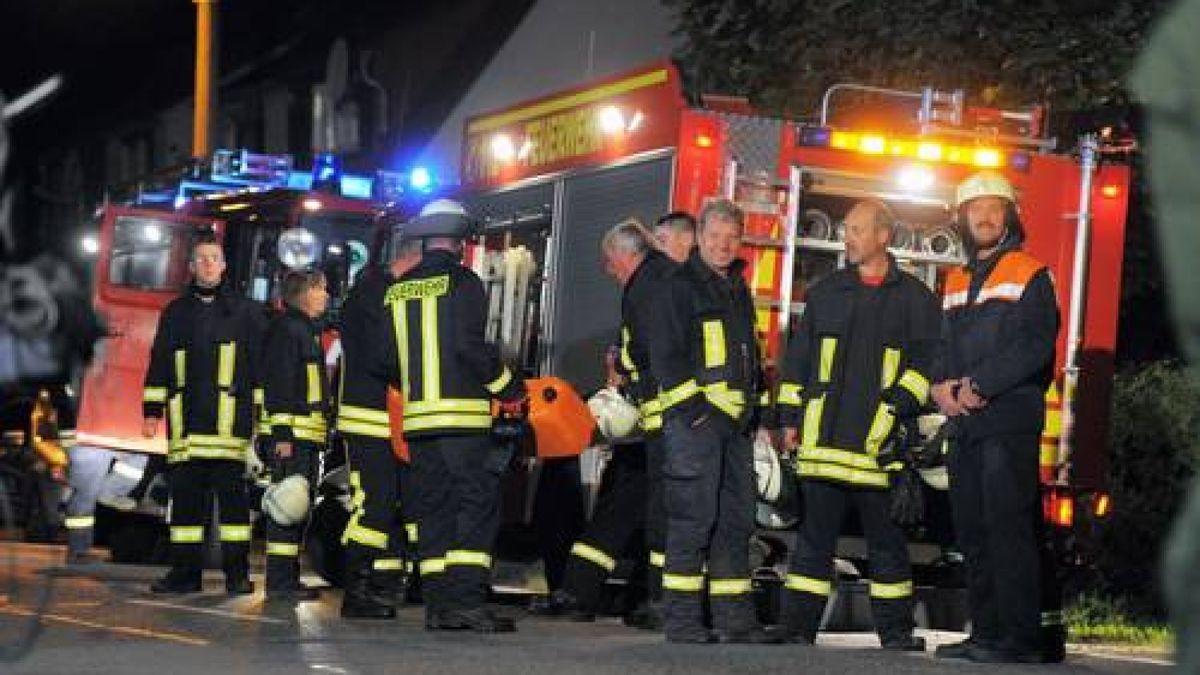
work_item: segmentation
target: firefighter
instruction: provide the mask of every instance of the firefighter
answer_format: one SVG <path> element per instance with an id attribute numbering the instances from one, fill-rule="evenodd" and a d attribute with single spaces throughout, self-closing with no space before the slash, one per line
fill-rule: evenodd
<path id="1" fill-rule="evenodd" d="M 1045 412 L 1044 395 L 1052 380 L 1058 313 L 1052 278 L 1048 267 L 1020 249 L 1024 238 L 1014 189 L 1001 174 L 984 171 L 971 176 L 957 187 L 956 204 L 960 225 L 967 233 L 968 264 L 950 271 L 944 291 L 944 349 L 931 395 L 942 413 L 955 420 L 959 434 L 948 458 L 950 493 L 955 529 L 966 562 L 968 605 L 973 630 L 967 640 L 938 648 L 938 656 L 988 662 L 1040 662 L 1039 444 Z"/>
<path id="2" fill-rule="evenodd" d="M 905 533 L 890 516 L 889 469 L 885 454 L 898 458 L 902 448 L 893 447 L 904 423 L 914 421 L 928 400 L 930 368 L 938 345 L 941 318 L 936 297 L 921 281 L 900 269 L 888 250 L 896 218 L 883 202 L 863 201 L 853 206 L 844 218 L 847 267 L 829 276 L 809 290 L 802 320 L 789 342 L 776 402 L 785 451 L 794 449 L 806 512 L 788 574 L 782 615 L 784 627 L 794 641 L 813 643 L 833 582 L 833 560 L 846 509 L 852 507 L 858 512 L 867 543 L 870 572 L 869 592 L 876 629 L 884 649 L 923 651 L 924 640 L 913 635 L 912 604 L 913 583 Z"/>
<path id="3" fill-rule="evenodd" d="M 265 341 L 263 378 L 264 406 L 271 424 L 270 434 L 273 446 L 272 484 L 264 498 L 267 565 L 265 582 L 267 600 L 289 602 L 315 600 L 319 595 L 316 589 L 301 585 L 299 578 L 299 557 L 301 541 L 319 470 L 319 461 L 326 444 L 329 397 L 318 319 L 325 312 L 329 298 L 324 275 L 319 271 L 291 271 L 284 276 L 280 290 L 287 310 L 271 324 Z"/>
<path id="4" fill-rule="evenodd" d="M 388 287 L 419 262 L 421 255 L 420 240 L 395 239 L 393 258 L 385 268 L 367 270 L 352 289 L 342 309 L 340 333 L 343 354 L 341 367 L 337 430 L 345 440 L 350 471 L 353 511 L 343 537 L 347 550 L 347 574 L 341 614 L 344 618 L 390 619 L 395 617 L 396 597 L 402 584 L 403 570 L 397 531 L 394 525 L 401 472 L 405 470 L 392 451 L 391 440 L 392 433 L 387 405 L 388 379 L 372 370 L 381 335 L 380 327 L 390 321 L 383 301 Z"/>
<path id="5" fill-rule="evenodd" d="M 420 263 L 389 288 L 385 298 L 388 315 L 382 345 L 390 376 L 403 390 L 403 431 L 411 459 L 412 510 L 419 528 L 418 554 L 427 630 L 471 630 L 481 632 L 509 632 L 515 630 L 513 621 L 495 615 L 484 607 L 492 559 L 491 554 L 499 518 L 499 478 L 511 459 L 511 449 L 498 447 L 490 437 L 492 399 L 498 399 L 502 415 L 518 418 L 528 406 L 525 386 L 501 361 L 496 346 L 485 341 L 486 297 L 481 279 L 461 263 L 464 241 L 473 225 L 462 205 L 441 198 L 428 204 L 405 228 L 405 237 L 422 240 L 424 252 Z"/>
<path id="6" fill-rule="evenodd" d="M 191 247 L 189 267 L 194 277 L 187 290 L 163 309 L 152 345 L 143 398 L 143 436 L 153 438 L 165 412 L 167 417 L 168 472 L 171 555 L 171 571 L 150 586 L 155 593 L 190 593 L 201 589 L 202 553 L 205 527 L 215 496 L 219 510 L 219 528 L 226 588 L 230 594 L 252 594 L 247 558 L 251 532 L 245 474 L 246 456 L 255 422 L 253 413 L 258 359 L 265 326 L 265 313 L 260 305 L 239 296 L 222 282 L 226 265 L 221 246 L 211 232 L 203 232 Z"/>
<path id="7" fill-rule="evenodd" d="M 674 211 L 661 216 L 655 223 L 654 234 L 659 250 L 677 263 L 682 264 L 686 262 L 696 244 L 696 220 L 692 215 L 684 211 Z"/>
<path id="8" fill-rule="evenodd" d="M 637 220 L 629 220 L 612 227 L 601 242 L 606 271 L 623 286 L 621 335 L 616 358 L 611 360 L 610 381 L 621 382 L 641 412 L 642 444 L 616 444 L 613 460 L 606 472 L 607 489 L 601 493 L 593 518 L 584 534 L 573 545 L 564 577 L 564 586 L 550 602 L 555 611 L 573 613 L 577 619 L 591 619 L 599 608 L 601 590 L 608 575 L 615 570 L 618 557 L 634 533 L 644 529 L 648 568 L 647 585 L 649 603 L 626 616 L 626 625 L 651 629 L 662 628 L 657 607 L 661 599 L 661 578 L 665 533 L 665 514 L 661 503 L 662 421 L 658 405 L 658 385 L 650 371 L 647 337 L 655 321 L 654 295 L 662 288 L 663 280 L 676 266 L 666 255 L 654 249 L 653 236 Z"/>
<path id="9" fill-rule="evenodd" d="M 755 335 L 753 302 L 742 276 L 745 263 L 736 257 L 744 230 L 742 210 L 726 199 L 709 203 L 700 216 L 697 247 L 685 263 L 668 277 L 656 300 L 657 324 L 649 336 L 651 369 L 659 384 L 665 436 L 664 489 L 668 523 L 665 568 L 663 576 L 665 633 L 669 642 L 776 642 L 776 635 L 760 629 L 752 607 L 748 544 L 754 528 L 755 488 L 751 440 L 759 395 L 763 391 L 758 346 Z M 715 634 L 703 626 L 702 607 L 706 565 Z"/>

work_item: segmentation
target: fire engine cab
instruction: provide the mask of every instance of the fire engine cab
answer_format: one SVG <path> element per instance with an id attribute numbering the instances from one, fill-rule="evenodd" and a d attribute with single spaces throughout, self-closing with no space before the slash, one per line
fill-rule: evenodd
<path id="1" fill-rule="evenodd" d="M 759 116 L 743 100 L 704 96 L 696 107 L 686 102 L 677 72 L 667 63 L 652 66 L 471 118 L 466 123 L 461 175 L 469 204 L 487 223 L 478 246 L 492 253 L 519 246 L 530 252 L 540 273 L 531 278 L 527 296 L 535 327 L 521 352 L 530 371 L 561 375 L 585 392 L 601 385 L 602 355 L 619 323 L 619 287 L 602 273 L 599 244 L 607 229 L 630 216 L 649 224 L 672 209 L 697 213 L 707 199 L 726 196 L 742 206 L 748 219 L 742 255 L 748 261 L 747 280 L 756 298 L 758 334 L 770 368 L 784 352 L 790 329 L 802 313 L 808 288 L 846 261 L 840 220 L 857 199 L 872 198 L 886 202 L 898 216 L 892 251 L 901 266 L 940 292 L 947 268 L 964 262 L 962 238 L 954 212 L 954 189 L 965 177 L 984 168 L 1002 172 L 1017 189 L 1030 253 L 1049 265 L 1056 281 L 1064 327 L 1058 338 L 1056 384 L 1046 393 L 1050 404 L 1041 451 L 1047 519 L 1067 527 L 1078 510 L 1102 516 L 1107 512 L 1105 448 L 1130 171 L 1104 134 L 1082 136 L 1077 144 L 1063 145 L 1044 134 L 1048 123 L 1041 109 L 1013 111 L 967 106 L 962 92 L 902 91 L 850 84 L 830 88 L 812 119 L 798 121 Z M 933 520 L 914 539 L 950 542 L 944 493 L 945 477 L 929 474 Z M 914 556 L 915 562 L 944 560 L 944 546 Z M 767 510 L 759 525 L 789 525 L 788 519 Z M 922 426 L 931 431 L 939 422 L 932 416 Z"/>

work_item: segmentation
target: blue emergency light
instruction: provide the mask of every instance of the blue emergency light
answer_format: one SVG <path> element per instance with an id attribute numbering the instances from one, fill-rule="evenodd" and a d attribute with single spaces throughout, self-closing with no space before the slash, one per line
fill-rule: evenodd
<path id="1" fill-rule="evenodd" d="M 409 174 L 409 185 L 414 189 L 421 192 L 425 192 L 431 189 L 434 183 L 432 174 L 426 167 L 418 166 L 412 169 Z"/>

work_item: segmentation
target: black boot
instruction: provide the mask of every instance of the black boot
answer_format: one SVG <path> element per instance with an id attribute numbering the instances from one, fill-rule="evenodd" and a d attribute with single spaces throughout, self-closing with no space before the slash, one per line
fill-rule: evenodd
<path id="1" fill-rule="evenodd" d="M 242 564 L 234 564 L 225 566 L 225 584 L 226 590 L 229 595 L 248 595 L 254 593 L 254 585 L 249 578 L 248 565 Z"/>
<path id="2" fill-rule="evenodd" d="M 201 573 L 199 569 L 172 567 L 165 576 L 152 583 L 150 588 L 151 592 L 158 594 L 183 594 L 201 592 Z"/>
<path id="3" fill-rule="evenodd" d="M 343 601 L 340 612 L 341 618 L 360 619 L 395 619 L 397 610 L 391 605 L 381 602 L 373 592 L 371 580 L 371 569 L 367 567 L 358 567 L 348 570 Z"/>
<path id="4" fill-rule="evenodd" d="M 427 613 L 426 626 L 427 630 L 467 630 L 483 633 L 501 633 L 516 632 L 515 622 L 510 618 L 498 616 L 483 607 L 466 609 L 434 611 Z"/>

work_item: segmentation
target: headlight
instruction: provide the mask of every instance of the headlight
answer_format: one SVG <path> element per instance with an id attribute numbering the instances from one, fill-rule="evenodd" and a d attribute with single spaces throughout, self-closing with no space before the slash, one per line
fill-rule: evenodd
<path id="1" fill-rule="evenodd" d="M 282 232 L 278 240 L 277 251 L 281 263 L 289 268 L 296 269 L 306 268 L 316 262 L 320 254 L 319 244 L 315 235 L 309 230 L 302 228 L 292 228 Z"/>

